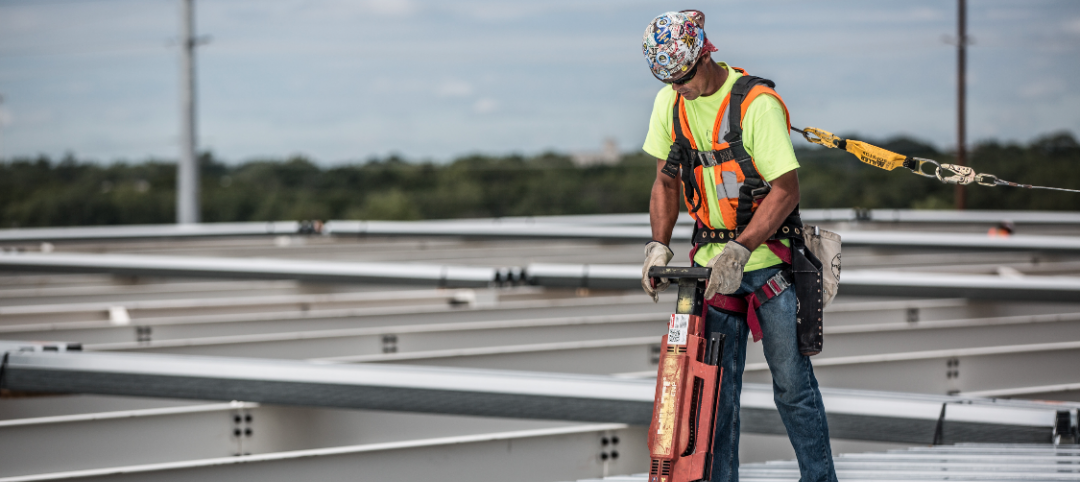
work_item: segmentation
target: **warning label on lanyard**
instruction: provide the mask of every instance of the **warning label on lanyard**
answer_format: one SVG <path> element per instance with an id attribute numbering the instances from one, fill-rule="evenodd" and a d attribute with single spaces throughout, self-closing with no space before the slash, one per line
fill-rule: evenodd
<path id="1" fill-rule="evenodd" d="M 685 345 L 687 340 L 687 333 L 689 321 L 689 314 L 672 314 L 669 324 L 668 345 Z"/>

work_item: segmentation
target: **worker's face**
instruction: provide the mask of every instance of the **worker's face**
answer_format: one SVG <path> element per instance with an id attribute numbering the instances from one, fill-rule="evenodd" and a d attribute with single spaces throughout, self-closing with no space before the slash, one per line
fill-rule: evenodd
<path id="1" fill-rule="evenodd" d="M 706 70 L 702 66 L 707 59 L 709 55 L 702 55 L 690 70 L 671 83 L 671 88 L 688 100 L 693 100 L 700 96 L 703 90 L 705 84 Z"/>

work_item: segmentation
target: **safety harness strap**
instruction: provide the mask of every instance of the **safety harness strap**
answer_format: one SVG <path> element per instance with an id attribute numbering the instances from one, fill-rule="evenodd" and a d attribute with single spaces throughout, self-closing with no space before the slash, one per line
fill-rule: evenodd
<path id="1" fill-rule="evenodd" d="M 673 124 L 674 142 L 681 145 L 689 150 L 693 149 L 692 143 L 682 128 L 682 108 L 681 110 L 683 99 L 681 94 L 677 94 L 673 106 L 673 115 L 672 120 Z"/>
<path id="2" fill-rule="evenodd" d="M 770 80 L 755 76 L 748 75 L 744 75 L 735 81 L 735 83 L 732 88 L 729 99 L 729 109 L 728 113 L 729 129 L 725 137 L 725 141 L 729 143 L 737 140 L 741 140 L 742 132 L 741 123 L 743 110 L 741 105 L 753 87 L 759 84 L 763 84 L 770 88 L 775 88 L 775 83 Z"/>
<path id="3" fill-rule="evenodd" d="M 695 169 L 696 165 L 694 161 L 698 159 L 697 152 L 682 127 L 682 95 L 677 95 L 673 107 L 673 118 L 672 116 L 674 140 L 671 151 L 661 171 L 672 177 L 681 170 L 681 179 L 686 197 L 688 201 L 688 208 L 692 214 L 697 211 L 705 200 L 704 193 L 697 182 Z"/>
<path id="4" fill-rule="evenodd" d="M 679 145 L 684 148 L 689 152 L 690 144 L 689 140 L 681 128 L 680 115 L 680 102 L 681 95 L 677 95 L 673 107 L 673 118 L 672 116 L 673 127 L 672 131 L 674 136 L 673 143 Z M 681 160 L 678 155 L 674 156 L 669 155 L 661 172 L 675 179 L 679 175 Z"/>
<path id="5" fill-rule="evenodd" d="M 737 161 L 744 178 L 743 184 L 740 188 L 736 210 L 736 230 L 740 231 L 748 225 L 754 213 L 754 203 L 761 200 L 768 194 L 770 187 L 765 180 L 761 178 L 752 158 L 746 150 L 743 144 L 741 123 L 743 110 L 742 105 L 747 96 L 756 85 L 763 84 L 772 89 L 776 84 L 769 80 L 749 75 L 745 75 L 736 80 L 729 95 L 728 120 L 728 132 L 724 135 L 724 139 L 733 153 L 733 158 Z"/>
<path id="6" fill-rule="evenodd" d="M 767 301 L 777 296 L 793 285 L 794 278 L 789 270 L 782 270 L 767 281 L 758 290 L 744 296 L 735 296 L 719 294 L 706 301 L 706 304 L 724 312 L 739 315 L 745 315 L 755 342 L 760 341 L 763 335 L 757 314 L 757 310 Z"/>
<path id="7" fill-rule="evenodd" d="M 764 85 L 770 88 L 775 88 L 775 83 L 767 79 L 748 75 L 744 75 L 735 81 L 729 99 L 728 120 L 729 128 L 724 137 L 739 164 L 745 179 L 740 191 L 736 211 L 736 231 L 740 232 L 748 225 L 754 214 L 754 205 L 765 197 L 772 188 L 760 175 L 752 158 L 743 145 L 741 121 L 744 110 L 742 105 L 750 91 L 756 86 Z M 788 229 L 796 234 L 801 230 L 802 223 L 799 209 L 797 205 L 784 221 L 780 230 Z"/>

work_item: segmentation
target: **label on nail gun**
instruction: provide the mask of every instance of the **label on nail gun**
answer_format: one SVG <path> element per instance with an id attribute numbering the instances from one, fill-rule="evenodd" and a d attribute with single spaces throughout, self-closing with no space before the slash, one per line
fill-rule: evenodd
<path id="1" fill-rule="evenodd" d="M 672 314 L 669 322 L 668 345 L 685 345 L 687 341 L 687 333 L 689 321 L 689 314 Z"/>

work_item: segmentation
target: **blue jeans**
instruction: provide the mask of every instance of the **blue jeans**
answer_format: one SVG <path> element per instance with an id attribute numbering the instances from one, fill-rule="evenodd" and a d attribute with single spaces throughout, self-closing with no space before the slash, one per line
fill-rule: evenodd
<path id="1" fill-rule="evenodd" d="M 837 481 L 833 464 L 825 411 L 809 357 L 801 355 L 798 350 L 796 332 L 796 296 L 793 286 L 762 305 L 758 312 L 763 338 L 763 349 L 773 380 L 774 400 L 796 454 L 801 474 L 800 482 L 833 482 Z M 749 330 L 745 316 L 727 314 L 710 307 L 706 319 L 706 331 L 710 333 L 722 333 L 726 335 L 722 364 L 724 370 L 722 379 L 715 436 L 712 481 L 738 482 L 739 413 L 742 379 Z M 758 289 L 770 278 L 779 272 L 779 268 L 767 268 L 744 273 L 741 288 L 734 295 L 745 295 Z"/>

